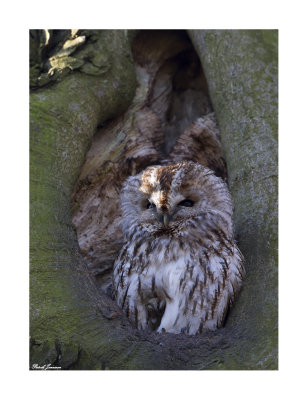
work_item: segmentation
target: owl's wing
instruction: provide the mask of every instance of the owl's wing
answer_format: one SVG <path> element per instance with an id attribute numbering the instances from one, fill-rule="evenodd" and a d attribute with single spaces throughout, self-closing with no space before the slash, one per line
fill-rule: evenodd
<path id="1" fill-rule="evenodd" d="M 233 302 L 240 289 L 244 273 L 243 257 L 236 245 L 234 245 L 231 252 L 223 251 L 219 254 L 208 255 L 205 259 L 205 271 L 204 276 L 206 279 L 203 290 L 203 294 L 204 298 L 202 306 L 206 309 L 206 313 L 203 326 L 206 329 L 215 329 L 222 326 L 229 307 Z"/>
<path id="2" fill-rule="evenodd" d="M 142 267 L 142 262 L 138 259 L 130 257 L 129 246 L 124 246 L 119 256 L 114 265 L 113 277 L 114 293 L 118 306 L 122 309 L 130 320 L 136 325 L 138 329 L 146 329 L 148 322 L 148 314 L 143 296 L 143 291 L 141 287 L 141 280 L 139 272 L 140 267 Z"/>
<path id="3" fill-rule="evenodd" d="M 127 246 L 124 246 L 114 264 L 113 273 L 113 288 L 115 297 L 118 305 L 122 309 L 125 301 L 125 292 L 128 286 L 128 281 L 129 273 L 132 267 L 132 264 L 127 252 Z"/>
<path id="4" fill-rule="evenodd" d="M 189 334 L 193 334 L 208 330 L 214 330 L 223 324 L 229 306 L 233 303 L 234 299 L 240 288 L 244 272 L 243 261 L 243 257 L 235 245 L 231 252 L 225 254 L 216 252 L 209 254 L 203 250 L 198 256 L 191 260 L 188 260 L 179 282 L 177 294 L 174 298 L 172 303 L 167 304 L 165 313 L 158 331 L 165 330 L 176 333 L 183 332 Z"/>

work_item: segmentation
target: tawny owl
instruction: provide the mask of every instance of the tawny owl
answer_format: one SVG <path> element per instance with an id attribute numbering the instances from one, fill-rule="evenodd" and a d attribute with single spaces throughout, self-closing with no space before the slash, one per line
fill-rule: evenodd
<path id="1" fill-rule="evenodd" d="M 116 301 L 131 321 L 135 323 L 138 329 L 150 329 L 158 332 L 185 333 L 191 335 L 209 330 L 214 330 L 222 325 L 228 309 L 240 289 L 244 273 L 243 258 L 233 239 L 232 202 L 226 183 L 211 170 L 193 162 L 185 161 L 174 165 L 152 166 L 136 176 L 129 177 L 125 183 L 121 196 L 123 219 L 123 231 L 126 242 L 115 263 L 113 277 Z"/>

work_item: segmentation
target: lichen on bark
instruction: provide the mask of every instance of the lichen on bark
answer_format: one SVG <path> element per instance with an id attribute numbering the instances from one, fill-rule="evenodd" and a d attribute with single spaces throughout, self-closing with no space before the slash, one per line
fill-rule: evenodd
<path id="1" fill-rule="evenodd" d="M 197 337 L 139 332 L 132 328 L 111 300 L 99 293 L 87 269 L 79 250 L 76 234 L 71 221 L 70 196 L 97 126 L 123 113 L 131 103 L 135 93 L 136 77 L 131 52 L 132 31 L 86 31 L 78 33 L 86 38 L 84 44 L 68 55 L 79 59 L 76 68 L 65 67 L 65 58 L 56 79 L 49 79 L 41 86 L 35 83 L 30 98 L 30 125 L 31 155 L 30 159 L 31 225 L 30 247 L 31 267 L 30 275 L 31 335 L 30 365 L 51 363 L 66 369 L 277 369 L 277 31 L 188 31 L 202 63 L 220 128 L 228 168 L 230 189 L 234 198 L 236 232 L 240 247 L 245 255 L 247 275 L 243 289 L 236 305 L 230 314 L 226 326 L 214 333 L 206 333 Z M 50 57 L 35 51 L 40 36 L 35 34 L 32 83 L 44 72 Z"/>

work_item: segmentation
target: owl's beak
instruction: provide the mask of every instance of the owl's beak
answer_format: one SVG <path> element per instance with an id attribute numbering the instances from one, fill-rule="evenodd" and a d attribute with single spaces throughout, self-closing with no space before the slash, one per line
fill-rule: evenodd
<path id="1" fill-rule="evenodd" d="M 170 216 L 169 211 L 167 207 L 165 206 L 161 206 L 163 207 L 157 207 L 157 215 L 159 222 L 165 227 L 163 228 L 167 228 L 169 224 L 171 219 L 171 214 Z"/>
<path id="2" fill-rule="evenodd" d="M 164 227 L 167 227 L 169 223 L 169 215 L 167 214 L 163 214 L 163 223 Z"/>

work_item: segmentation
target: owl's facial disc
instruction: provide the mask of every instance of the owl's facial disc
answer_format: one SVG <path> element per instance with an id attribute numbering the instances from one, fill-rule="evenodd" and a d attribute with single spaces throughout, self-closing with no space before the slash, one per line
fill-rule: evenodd
<path id="1" fill-rule="evenodd" d="M 169 213 L 168 207 L 163 205 L 158 204 L 158 206 L 157 207 L 153 200 L 154 199 L 151 199 L 147 201 L 146 208 L 147 210 L 151 210 L 153 214 L 155 214 L 156 217 L 159 223 L 160 223 L 166 228 L 168 227 L 171 217 Z"/>
<path id="2" fill-rule="evenodd" d="M 152 220 L 153 227 L 156 226 L 156 229 L 161 232 L 165 230 L 167 231 L 172 230 L 180 224 L 183 226 L 183 223 L 186 218 L 191 216 L 195 212 L 194 207 L 196 200 L 192 200 L 191 198 L 183 196 L 183 194 L 173 192 L 171 197 L 168 201 L 164 191 L 158 190 L 154 190 L 143 202 L 143 208 L 148 216 L 149 220 Z"/>
<path id="3" fill-rule="evenodd" d="M 147 229 L 153 233 L 166 234 L 174 234 L 178 230 L 182 233 L 191 228 L 191 220 L 200 214 L 200 201 L 202 197 L 198 190 L 195 190 L 195 184 L 192 184 L 189 174 L 191 171 L 192 166 L 188 166 L 184 168 L 184 172 L 188 174 L 186 180 L 186 175 L 183 174 L 182 164 L 178 165 L 174 165 L 158 167 L 150 167 L 141 175 L 139 189 L 141 196 L 141 209 L 143 210 L 140 221 L 142 225 L 147 227 Z"/>
<path id="4" fill-rule="evenodd" d="M 170 216 L 167 214 L 168 210 L 165 207 L 161 207 L 163 212 L 164 213 L 157 212 L 157 216 L 160 223 L 161 221 L 165 228 L 166 227 L 168 226 L 170 220 Z M 147 204 L 146 205 L 146 209 L 149 210 L 157 211 L 157 209 L 156 205 L 152 202 L 148 200 Z"/>

